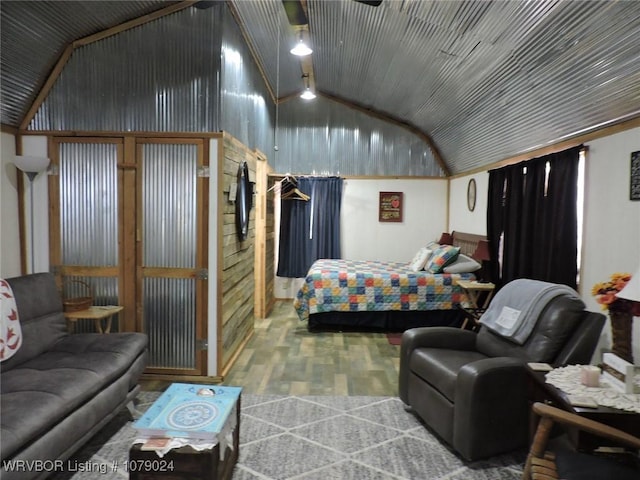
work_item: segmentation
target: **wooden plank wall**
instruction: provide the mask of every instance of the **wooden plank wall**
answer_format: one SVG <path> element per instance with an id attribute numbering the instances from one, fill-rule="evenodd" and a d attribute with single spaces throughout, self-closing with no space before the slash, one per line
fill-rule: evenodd
<path id="1" fill-rule="evenodd" d="M 236 182 L 239 165 L 245 160 L 248 164 L 250 180 L 255 183 L 257 154 L 226 132 L 223 137 L 223 145 L 224 159 L 222 185 L 223 189 L 223 196 L 220 207 L 223 218 L 222 239 L 222 265 L 218 268 L 221 275 L 222 298 L 221 323 L 218 338 L 218 366 L 220 372 L 227 371 L 230 363 L 254 331 L 254 305 L 255 283 L 254 278 L 255 256 L 255 204 L 250 214 L 249 231 L 247 239 L 241 242 L 237 234 L 235 214 L 235 203 L 230 202 L 228 193 L 231 185 Z"/>
<path id="2" fill-rule="evenodd" d="M 255 313 L 257 318 L 266 318 L 274 306 L 275 301 L 274 292 L 275 274 L 274 261 L 275 257 L 274 248 L 275 244 L 274 225 L 274 193 L 272 189 L 275 182 L 267 176 L 271 171 L 264 154 L 258 152 L 256 190 L 256 234 L 255 249 L 256 253 L 255 274 L 256 289 L 255 302 Z"/>
<path id="3" fill-rule="evenodd" d="M 274 200 L 274 192 L 273 188 L 275 183 L 275 179 L 271 177 L 267 177 L 267 193 L 265 201 L 266 205 L 265 230 L 265 258 L 266 256 L 264 276 L 265 274 L 265 289 L 264 293 L 265 299 L 265 309 L 264 316 L 266 317 L 272 310 L 275 303 L 275 246 L 276 242 Z"/>

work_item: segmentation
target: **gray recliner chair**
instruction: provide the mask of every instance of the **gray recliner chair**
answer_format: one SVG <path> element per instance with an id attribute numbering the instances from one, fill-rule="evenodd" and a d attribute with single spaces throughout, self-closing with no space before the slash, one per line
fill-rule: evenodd
<path id="1" fill-rule="evenodd" d="M 476 332 L 448 327 L 432 327 L 416 328 L 405 331 L 402 337 L 399 378 L 399 396 L 429 427 L 465 459 L 472 461 L 525 447 L 529 439 L 529 404 L 527 396 L 528 387 L 525 366 L 527 362 L 542 362 L 557 366 L 572 364 L 589 364 L 598 342 L 605 320 L 604 315 L 584 310 L 584 303 L 576 297 L 561 295 L 548 301 L 537 317 L 533 330 L 523 344 L 517 344 L 483 326 Z M 509 285 L 509 283 L 493 298 L 494 303 Z"/>

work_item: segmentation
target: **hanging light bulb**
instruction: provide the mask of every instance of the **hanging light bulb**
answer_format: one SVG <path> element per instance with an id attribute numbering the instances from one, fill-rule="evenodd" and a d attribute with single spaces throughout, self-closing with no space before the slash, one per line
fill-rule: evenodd
<path id="1" fill-rule="evenodd" d="M 306 73 L 302 75 L 305 86 L 305 89 L 301 95 L 300 96 L 302 99 L 309 100 L 316 98 L 316 96 L 310 88 L 309 81 L 309 74 Z"/>
<path id="2" fill-rule="evenodd" d="M 309 55 L 314 51 L 304 42 L 303 33 L 304 31 L 300 30 L 299 35 L 299 40 L 297 44 L 290 50 L 290 53 L 297 56 L 305 56 Z"/>
<path id="3" fill-rule="evenodd" d="M 316 98 L 316 95 L 311 91 L 309 87 L 307 87 L 300 97 L 303 99 L 307 100 L 311 100 Z"/>

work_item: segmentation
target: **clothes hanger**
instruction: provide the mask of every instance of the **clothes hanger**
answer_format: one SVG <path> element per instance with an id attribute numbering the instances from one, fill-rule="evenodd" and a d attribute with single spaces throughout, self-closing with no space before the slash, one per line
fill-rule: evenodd
<path id="1" fill-rule="evenodd" d="M 294 176 L 288 175 L 281 181 L 281 199 L 291 199 L 308 201 L 311 197 L 302 192 L 297 188 L 298 181 Z"/>
<path id="2" fill-rule="evenodd" d="M 307 201 L 311 198 L 310 196 L 305 194 L 301 192 L 297 187 L 292 189 L 281 195 L 281 198 L 284 199 L 300 200 Z"/>

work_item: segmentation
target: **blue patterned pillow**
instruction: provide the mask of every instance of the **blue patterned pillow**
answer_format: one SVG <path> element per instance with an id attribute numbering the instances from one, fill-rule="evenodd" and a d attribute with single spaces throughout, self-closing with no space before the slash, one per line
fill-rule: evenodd
<path id="1" fill-rule="evenodd" d="M 437 249 L 436 249 L 429 259 L 425 268 L 425 270 L 433 274 L 442 273 L 444 267 L 456 260 L 459 254 L 461 248 L 448 245 L 442 245 Z"/>

